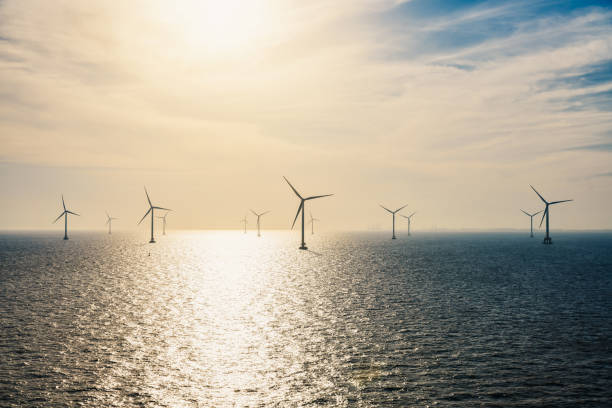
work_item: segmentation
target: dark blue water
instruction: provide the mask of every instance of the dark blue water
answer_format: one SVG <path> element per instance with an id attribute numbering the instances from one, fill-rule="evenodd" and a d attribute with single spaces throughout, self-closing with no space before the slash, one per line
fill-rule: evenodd
<path id="1" fill-rule="evenodd" d="M 146 407 L 271 406 L 455 407 L 610 406 L 612 394 L 612 234 L 555 234 L 552 247 L 521 234 L 419 234 L 391 241 L 387 234 L 342 234 L 308 237 L 310 251 L 299 251 L 296 233 L 264 231 L 261 239 L 238 232 L 187 232 L 170 234 L 151 246 L 140 235 L 75 233 L 69 242 L 61 241 L 61 234 L 0 234 L 0 406 L 31 407 L 91 406 Z"/>

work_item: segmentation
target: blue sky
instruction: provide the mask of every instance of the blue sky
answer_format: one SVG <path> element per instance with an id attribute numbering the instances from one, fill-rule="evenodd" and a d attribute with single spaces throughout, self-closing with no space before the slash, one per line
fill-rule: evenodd
<path id="1" fill-rule="evenodd" d="M 59 5 L 37 0 L 4 0 L 0 2 L 0 179 L 7 194 L 1 203 L 0 228 L 48 228 L 55 215 L 59 193 L 65 193 L 87 214 L 74 227 L 97 228 L 98 218 L 121 195 L 124 218 L 138 218 L 142 205 L 142 184 L 148 184 L 170 208 L 177 207 L 174 224 L 182 228 L 237 228 L 246 207 L 270 207 L 269 227 L 285 228 L 292 217 L 293 199 L 282 182 L 282 174 L 315 193 L 336 192 L 334 200 L 319 204 L 330 229 L 375 229 L 386 225 L 385 213 L 377 213 L 379 200 L 389 207 L 406 203 L 420 214 L 414 229 L 433 227 L 464 228 L 513 227 L 524 221 L 517 207 L 536 210 L 540 203 L 527 186 L 532 183 L 554 198 L 581 198 L 558 211 L 560 228 L 612 228 L 608 204 L 612 198 L 612 114 L 612 6 L 611 2 L 543 1 L 445 1 L 349 0 L 307 2 L 270 0 L 184 1 L 178 6 L 160 0 L 124 2 L 66 0 Z M 102 191 L 110 198 L 100 201 L 97 192 Z M 182 198 L 172 207 L 172 197 Z"/>

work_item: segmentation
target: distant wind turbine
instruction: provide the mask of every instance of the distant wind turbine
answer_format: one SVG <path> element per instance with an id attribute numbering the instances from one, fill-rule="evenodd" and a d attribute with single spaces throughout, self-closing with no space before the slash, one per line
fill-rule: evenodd
<path id="1" fill-rule="evenodd" d="M 251 209 L 250 211 L 257 217 L 257 236 L 260 237 L 260 217 L 270 212 L 271 211 L 267 211 L 260 214 L 257 213 Z M 245 227 L 246 229 L 246 225 L 245 223 Z"/>
<path id="2" fill-rule="evenodd" d="M 247 232 L 247 228 L 246 230 L 247 224 L 247 219 L 246 214 L 245 217 L 240 221 L 243 223 L 244 227 L 244 234 L 248 233 Z"/>
<path id="3" fill-rule="evenodd" d="M 320 221 L 319 219 L 313 218 L 311 211 L 310 214 L 310 219 L 309 223 L 311 224 L 311 235 L 314 235 L 314 225 L 315 221 Z"/>
<path id="4" fill-rule="evenodd" d="M 156 217 L 163 220 L 163 235 L 166 235 L 166 218 L 168 214 L 168 212 L 162 216 L 158 216 Z"/>
<path id="5" fill-rule="evenodd" d="M 410 230 L 411 226 L 411 219 L 416 213 L 417 212 L 413 212 L 411 215 L 407 216 L 406 216 L 402 214 L 399 215 L 406 219 L 407 219 L 408 233 L 407 235 L 410 236 L 411 234 Z"/>
<path id="6" fill-rule="evenodd" d="M 537 212 L 532 214 L 530 214 L 525 211 L 521 209 L 522 212 L 526 215 L 530 217 L 530 227 L 531 225 L 530 233 L 530 237 L 532 238 L 534 237 L 533 230 L 533 217 L 538 214 L 542 212 L 542 211 Z"/>
<path id="7" fill-rule="evenodd" d="M 106 223 L 108 226 L 108 233 L 110 236 L 111 232 L 111 228 L 112 220 L 116 220 L 119 218 L 114 218 L 109 215 L 107 211 L 106 213 L 107 217 L 107 221 Z"/>
<path id="8" fill-rule="evenodd" d="M 64 199 L 62 194 L 62 199 L 63 211 L 54 221 L 53 223 L 57 222 L 62 216 L 64 216 L 65 224 L 65 231 L 64 240 L 68 240 L 67 228 L 67 224 L 68 214 L 70 214 L 80 216 L 79 214 L 70 211 L 66 209 Z"/>
<path id="9" fill-rule="evenodd" d="M 153 206 L 145 186 L 144 190 L 146 194 L 149 206 L 149 209 L 142 218 L 139 222 L 138 225 L 144 220 L 149 213 L 151 213 L 151 238 L 149 242 L 150 243 L 155 243 L 154 234 L 154 210 L 157 209 L 169 211 L 171 211 L 170 209 L 154 206 Z"/>
<path id="10" fill-rule="evenodd" d="M 565 202 L 573 201 L 573 199 L 550 202 L 546 201 L 538 191 L 534 187 L 530 185 L 530 186 L 539 197 L 545 204 L 545 209 L 540 224 L 540 228 L 545 217 L 546 219 L 546 235 L 543 242 L 545 244 L 552 244 L 552 240 L 549 234 L 549 206 L 552 205 Z"/>
<path id="11" fill-rule="evenodd" d="M 379 204 L 381 207 L 387 211 L 392 214 L 393 218 L 393 228 L 392 239 L 396 239 L 395 232 L 395 214 L 407 206 L 407 204 L 401 207 L 394 211 L 392 211 L 389 209 Z"/>
<path id="12" fill-rule="evenodd" d="M 292 230 L 298 217 L 301 211 L 302 215 L 302 220 L 301 237 L 302 241 L 299 249 L 305 250 L 309 249 L 306 246 L 304 238 L 304 229 L 305 221 L 304 223 L 305 215 L 304 217 L 305 206 L 305 202 L 309 200 L 330 196 L 334 195 L 332 194 L 320 195 L 303 198 L 287 179 L 284 175 L 283 177 L 288 184 L 301 201 L 293 223 Z"/>

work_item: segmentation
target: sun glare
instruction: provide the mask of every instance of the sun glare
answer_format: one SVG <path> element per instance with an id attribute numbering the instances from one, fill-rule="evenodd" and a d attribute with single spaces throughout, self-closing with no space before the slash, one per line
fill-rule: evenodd
<path id="1" fill-rule="evenodd" d="M 273 10 L 271 1 L 263 0 L 221 0 L 217 1 L 209 0 L 200 1 L 196 0 L 185 0 L 177 2 L 164 2 L 160 10 L 162 20 L 179 44 L 191 48 L 192 52 L 200 54 L 231 55 L 250 51 L 256 48 L 265 36 L 274 20 L 271 15 Z"/>

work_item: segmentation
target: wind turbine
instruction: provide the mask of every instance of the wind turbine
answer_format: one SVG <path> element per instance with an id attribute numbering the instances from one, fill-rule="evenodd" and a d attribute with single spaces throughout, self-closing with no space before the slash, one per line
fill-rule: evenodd
<path id="1" fill-rule="evenodd" d="M 107 211 L 106 213 L 107 217 L 107 221 L 106 224 L 107 224 L 109 228 L 108 229 L 108 233 L 110 236 L 111 232 L 111 228 L 112 220 L 116 220 L 119 218 L 114 218 L 109 215 Z"/>
<path id="2" fill-rule="evenodd" d="M 248 223 L 247 218 L 245 213 L 245 217 L 240 221 L 244 224 L 244 234 L 248 233 L 247 232 L 246 225 L 247 227 L 247 221 Z"/>
<path id="3" fill-rule="evenodd" d="M 313 218 L 311 211 L 310 214 L 310 219 L 309 223 L 311 224 L 311 235 L 314 235 L 314 222 L 316 221 L 320 221 L 319 219 Z"/>
<path id="4" fill-rule="evenodd" d="M 379 204 L 381 207 L 387 211 L 392 214 L 393 218 L 393 228 L 392 239 L 396 239 L 395 232 L 395 214 L 407 206 L 407 204 L 401 207 L 394 211 L 392 211 L 385 207 L 380 204 Z"/>
<path id="5" fill-rule="evenodd" d="M 573 201 L 572 199 L 568 200 L 564 200 L 551 202 L 547 202 L 534 187 L 530 185 L 530 186 L 539 197 L 545 204 L 545 208 L 544 213 L 541 220 L 540 228 L 545 216 L 546 220 L 546 235 L 543 242 L 545 244 L 552 244 L 552 240 L 549 234 L 549 206 L 552 205 L 565 202 Z"/>
<path id="6" fill-rule="evenodd" d="M 64 216 L 65 224 L 65 231 L 64 240 L 68 240 L 67 228 L 67 224 L 68 214 L 70 214 L 80 216 L 79 214 L 70 211 L 66 209 L 65 202 L 64 203 L 63 193 L 62 195 L 62 201 L 63 209 L 64 211 L 55 219 L 53 223 L 57 222 L 62 216 Z"/>
<path id="7" fill-rule="evenodd" d="M 258 214 L 254 211 L 252 209 L 250 210 L 257 218 L 257 236 L 260 237 L 260 217 L 270 212 L 271 211 L 267 211 L 260 214 Z M 246 223 L 245 225 L 245 232 L 246 230 Z"/>
<path id="8" fill-rule="evenodd" d="M 533 230 L 533 217 L 538 214 L 542 212 L 542 211 L 537 212 L 533 214 L 530 214 L 525 211 L 521 209 L 522 212 L 526 215 L 530 217 L 531 228 L 530 237 L 532 238 L 534 237 Z"/>
<path id="9" fill-rule="evenodd" d="M 407 216 L 406 216 L 402 214 L 399 215 L 406 219 L 407 219 L 408 231 L 408 236 L 412 235 L 411 234 L 410 230 L 411 224 L 411 219 L 416 213 L 417 212 L 413 212 L 411 215 Z"/>
<path id="10" fill-rule="evenodd" d="M 166 235 L 166 231 L 165 233 L 166 227 L 166 217 L 168 214 L 168 212 L 162 216 L 157 216 L 157 218 L 159 218 L 163 220 L 163 235 Z"/>
<path id="11" fill-rule="evenodd" d="M 320 195 L 303 198 L 287 179 L 284 175 L 283 177 L 297 196 L 301 200 L 300 205 L 296 214 L 292 227 L 293 228 L 301 210 L 302 214 L 302 221 L 301 236 L 302 240 L 301 245 L 299 249 L 305 250 L 309 249 L 306 246 L 304 238 L 304 223 L 305 225 L 304 218 L 305 202 L 309 200 L 330 196 L 334 195 L 332 194 Z"/>
<path id="12" fill-rule="evenodd" d="M 145 188 L 144 189 L 147 197 L 148 203 L 150 208 L 149 209 L 142 218 L 139 222 L 138 225 L 144 220 L 149 213 L 151 213 L 151 238 L 149 242 L 150 243 L 155 243 L 154 234 L 154 210 L 157 209 L 169 211 L 171 211 L 170 209 L 154 206 L 152 204 L 149 196 L 145 186 Z"/>

